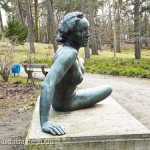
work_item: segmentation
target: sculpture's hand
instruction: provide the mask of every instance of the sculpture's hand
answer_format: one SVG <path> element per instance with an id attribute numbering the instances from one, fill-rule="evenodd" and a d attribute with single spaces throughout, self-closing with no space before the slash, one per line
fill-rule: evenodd
<path id="1" fill-rule="evenodd" d="M 61 135 L 65 134 L 64 128 L 63 130 L 60 126 L 56 125 L 49 121 L 48 121 L 42 124 L 42 131 L 48 133 L 49 133 L 53 135 Z"/>

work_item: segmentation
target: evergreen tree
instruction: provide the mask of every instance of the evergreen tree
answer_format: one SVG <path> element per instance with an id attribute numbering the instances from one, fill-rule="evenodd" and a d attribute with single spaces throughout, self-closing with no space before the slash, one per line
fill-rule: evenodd
<path id="1" fill-rule="evenodd" d="M 5 37 L 9 38 L 13 44 L 15 42 L 24 43 L 26 38 L 27 38 L 28 34 L 28 30 L 26 25 L 20 22 L 14 17 L 10 17 L 8 20 L 7 25 L 8 23 L 8 26 L 5 30 Z"/>

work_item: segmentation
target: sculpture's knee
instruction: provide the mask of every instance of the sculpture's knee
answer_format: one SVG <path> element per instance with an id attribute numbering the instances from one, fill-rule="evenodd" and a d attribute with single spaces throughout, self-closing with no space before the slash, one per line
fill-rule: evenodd
<path id="1" fill-rule="evenodd" d="M 112 92 L 112 87 L 109 85 L 104 85 L 105 91 L 107 93 L 105 93 L 108 97 Z"/>

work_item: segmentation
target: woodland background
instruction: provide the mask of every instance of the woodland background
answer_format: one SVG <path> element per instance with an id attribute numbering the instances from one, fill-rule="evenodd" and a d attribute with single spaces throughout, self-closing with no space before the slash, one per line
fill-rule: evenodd
<path id="1" fill-rule="evenodd" d="M 0 55 L 1 75 L 9 72 L 11 66 L 14 62 L 14 52 L 18 55 L 15 62 L 20 63 L 24 60 L 18 61 L 23 55 L 16 50 L 18 45 L 25 45 L 25 42 L 29 44 L 27 56 L 28 62 L 34 62 L 38 52 L 34 46 L 38 44 L 49 44 L 48 48 L 55 53 L 59 45 L 58 44 L 55 39 L 57 35 L 59 22 L 63 19 L 64 15 L 73 11 L 80 11 L 84 13 L 90 22 L 90 36 L 89 45 L 83 50 L 83 54 L 86 60 L 92 60 L 87 62 L 86 68 L 88 72 L 105 73 L 107 74 L 146 77 L 150 78 L 150 33 L 150 0 L 0 0 L 0 31 L 1 43 L 7 41 L 7 43 L 4 47 L 3 43 L 0 47 Z M 119 56 L 124 53 L 125 54 L 134 53 L 134 59 L 129 59 L 124 61 L 124 59 L 119 60 Z M 6 11 L 8 18 L 7 25 L 3 26 L 3 17 L 1 14 L 1 10 Z M 110 60 L 110 53 L 102 53 L 106 45 L 105 51 L 112 51 Z M 131 70 L 124 71 L 127 67 L 125 66 L 132 66 Z M 103 59 L 108 55 L 109 59 Z M 44 53 L 45 47 L 40 54 Z M 92 58 L 97 55 L 96 60 Z M 125 58 L 132 57 L 126 55 Z M 48 52 L 47 56 L 52 54 Z M 97 57 L 102 56 L 102 59 Z M 123 69 L 121 71 L 117 68 Z M 138 70 L 135 70 L 136 66 Z"/>
<path id="2" fill-rule="evenodd" d="M 32 42 L 48 43 L 52 43 L 56 52 L 57 44 L 55 40 L 56 35 L 58 30 L 58 24 L 63 18 L 66 13 L 74 11 L 80 11 L 85 13 L 90 23 L 90 30 L 91 36 L 89 45 L 92 51 L 93 56 L 98 54 L 97 51 L 101 49 L 101 45 L 105 44 L 109 44 L 114 48 L 115 52 L 120 52 L 120 44 L 124 42 L 127 43 L 135 43 L 135 58 L 141 58 L 140 49 L 141 45 L 148 46 L 150 43 L 150 0 L 0 0 L 0 5 L 1 9 L 5 10 L 9 18 L 8 23 L 13 16 L 15 20 L 17 19 L 20 24 L 24 24 L 28 26 L 28 34 L 30 45 L 30 52 L 35 54 L 34 43 Z M 0 12 L 0 24 L 1 34 L 5 30 L 5 26 L 3 26 L 3 22 L 2 17 Z M 85 51 L 86 58 L 90 58 L 88 46 Z"/>

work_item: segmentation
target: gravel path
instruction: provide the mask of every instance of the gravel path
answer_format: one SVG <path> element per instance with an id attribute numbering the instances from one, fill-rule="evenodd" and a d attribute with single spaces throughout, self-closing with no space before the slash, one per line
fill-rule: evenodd
<path id="1" fill-rule="evenodd" d="M 111 85 L 113 89 L 111 96 L 118 102 L 129 112 L 143 124 L 148 128 L 150 129 L 150 79 L 143 79 L 135 78 L 121 77 L 106 75 L 94 74 L 86 73 L 84 77 L 84 79 L 82 83 L 79 87 L 80 88 L 85 88 L 92 87 L 100 85 L 107 84 Z"/>

